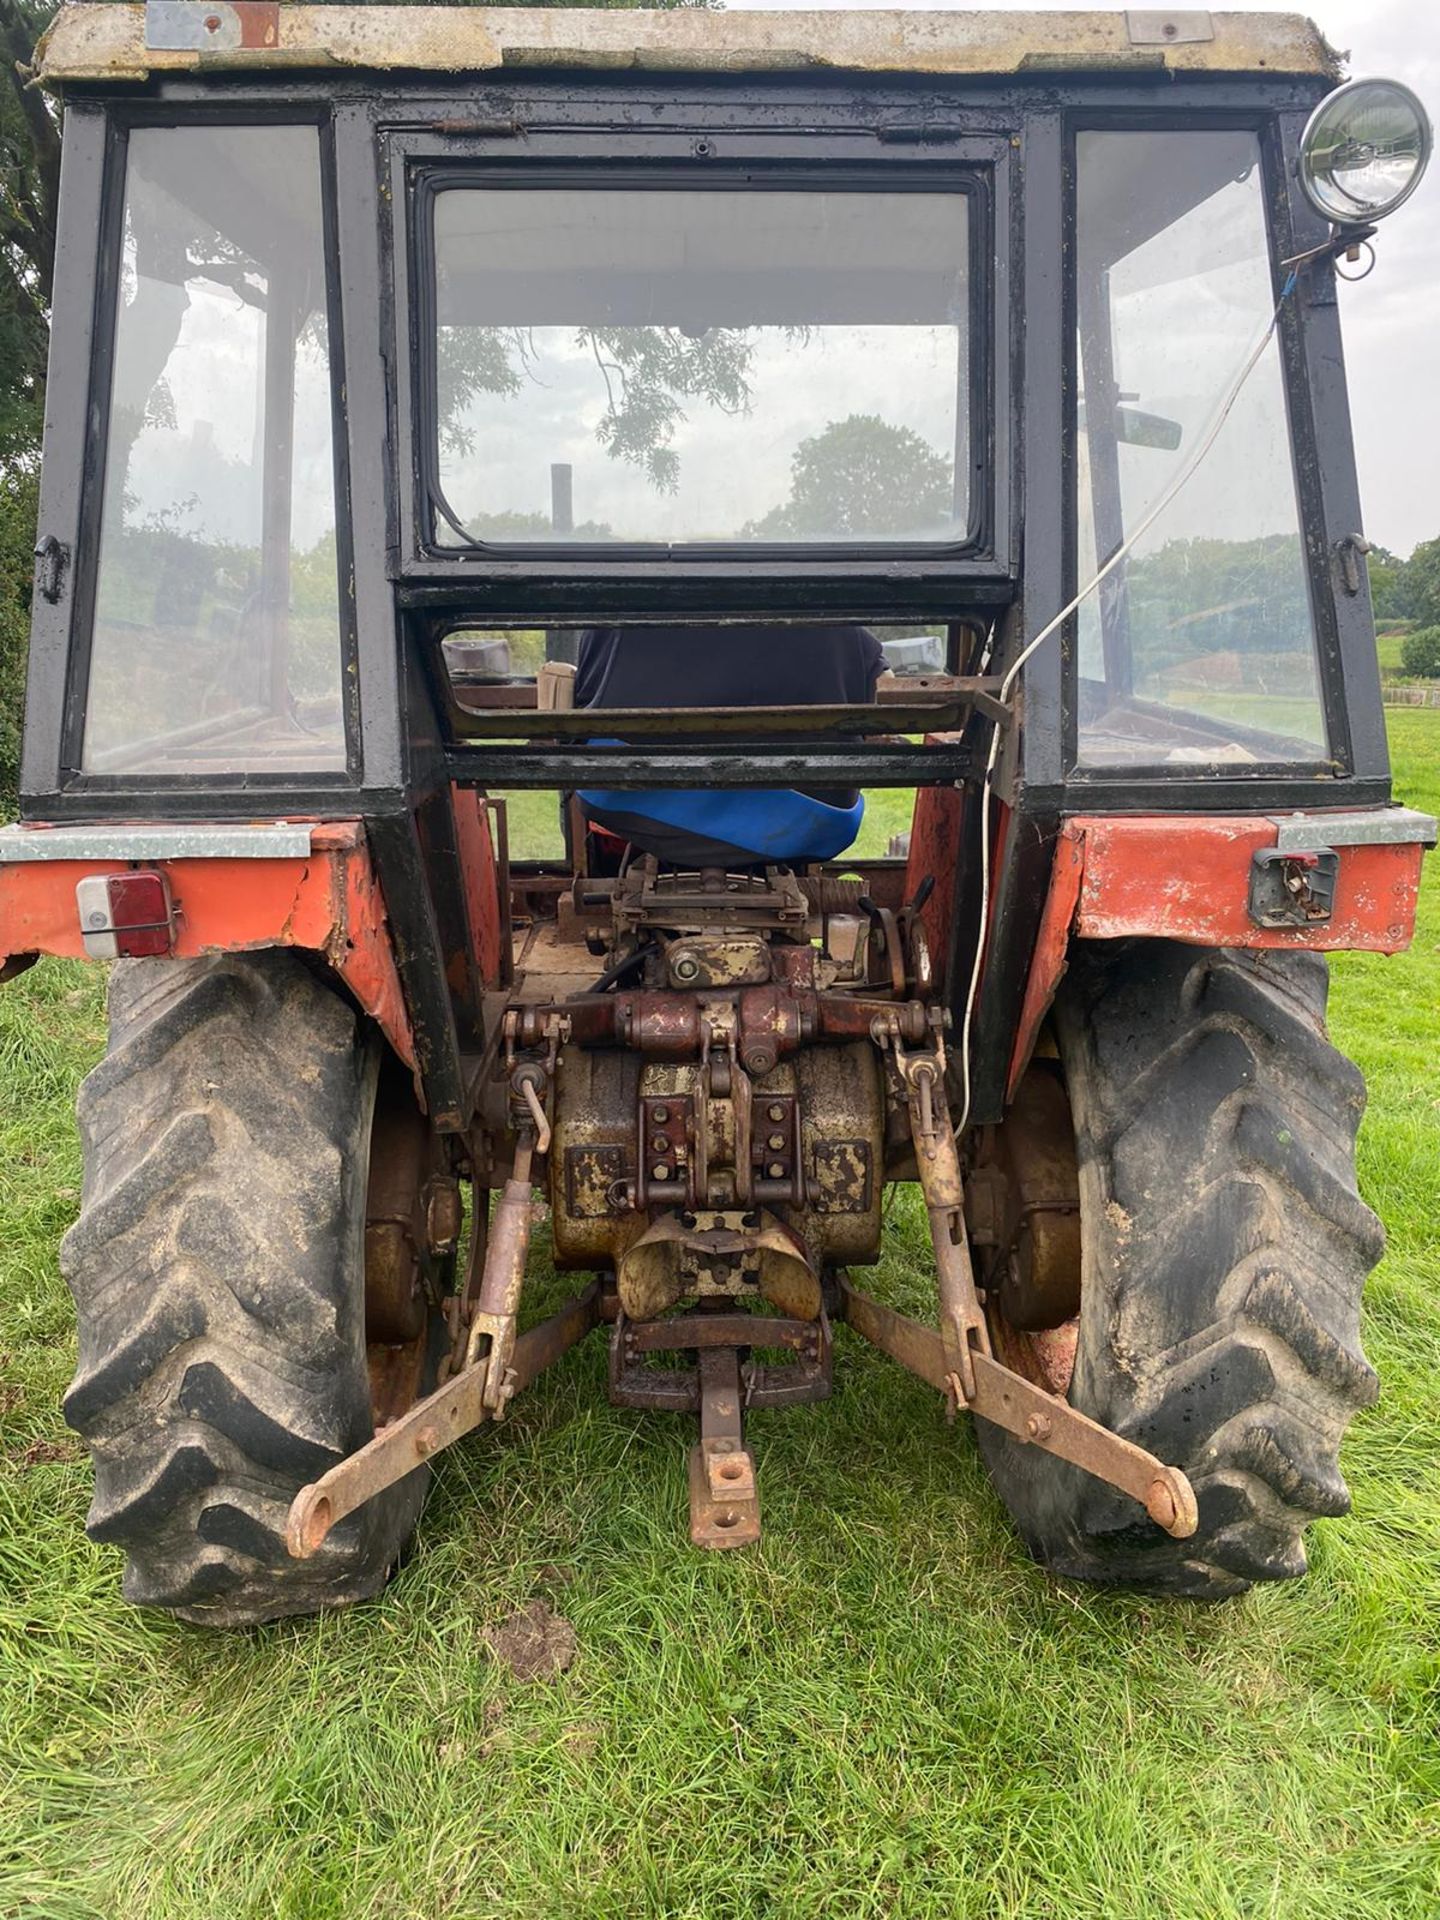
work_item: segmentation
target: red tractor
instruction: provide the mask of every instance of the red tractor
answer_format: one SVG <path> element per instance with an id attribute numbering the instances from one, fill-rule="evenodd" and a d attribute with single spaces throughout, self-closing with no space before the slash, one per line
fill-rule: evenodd
<path id="1" fill-rule="evenodd" d="M 80 1092 L 84 1199 L 60 1255 L 78 1307 L 79 1365 L 65 1408 L 94 1458 L 91 1536 L 124 1549 L 129 1598 L 224 1627 L 356 1600 L 381 1587 L 418 1520 L 432 1456 L 489 1420 L 581 1338 L 603 1337 L 616 1402 L 692 1415 L 691 1539 L 717 1549 L 756 1540 L 761 1495 L 743 1413 L 824 1398 L 847 1337 L 870 1340 L 964 1411 L 1027 1546 L 1060 1575 L 1212 1597 L 1303 1571 L 1305 1527 L 1347 1505 L 1336 1449 L 1376 1385 L 1357 1338 L 1361 1290 L 1382 1238 L 1354 1183 L 1362 1080 L 1325 1037 L 1326 949 L 1402 949 L 1433 821 L 1392 805 L 1334 286 L 1424 171 L 1430 129 L 1405 87 L 1352 81 L 1308 23 L 1281 15 L 793 15 L 277 7 L 268 0 L 65 7 L 36 58 L 65 112 L 54 323 L 19 824 L 0 832 L 0 951 L 8 977 L 44 953 L 111 962 L 109 1051 Z M 882 1257 L 890 1183 L 919 1182 L 933 1243 L 939 1310 L 926 1324 L 855 1283 Z M 532 1229 L 548 1211 L 550 1262 L 585 1278 L 557 1313 L 529 1311 Z"/>

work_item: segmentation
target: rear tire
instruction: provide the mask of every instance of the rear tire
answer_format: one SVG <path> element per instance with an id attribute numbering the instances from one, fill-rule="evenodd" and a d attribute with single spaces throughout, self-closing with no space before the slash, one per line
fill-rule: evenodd
<path id="1" fill-rule="evenodd" d="M 1082 1233 L 1082 1293 L 1068 1397 L 1077 1408 L 1189 1473 L 1197 1495 L 1200 1529 L 1189 1541 L 1170 1540 L 1129 1498 L 981 1421 L 977 1433 L 994 1480 L 1036 1557 L 1057 1573 L 1167 1594 L 1216 1598 L 1305 1572 L 1304 1530 L 1313 1519 L 1349 1510 L 1337 1452 L 1349 1419 L 1376 1398 L 1377 1382 L 1358 1341 L 1361 1289 L 1383 1246 L 1383 1229 L 1357 1193 L 1353 1149 L 1365 1099 L 1362 1075 L 1329 1044 L 1324 1026 L 1327 966 L 1316 954 L 1199 950 L 1176 943 L 1153 941 L 1079 945 L 1056 1004 L 1055 1026 L 1076 1129 Z M 1001 1356 L 1040 1377 L 1045 1343 L 993 1322 Z"/>
<path id="2" fill-rule="evenodd" d="M 111 975 L 109 1052 L 80 1088 L 78 1111 L 85 1166 L 80 1216 L 62 1244 L 61 1263 L 78 1307 L 79 1363 L 64 1411 L 91 1451 L 96 1485 L 86 1531 L 125 1550 L 124 1596 L 199 1623 L 233 1628 L 364 1599 L 383 1584 L 417 1521 L 428 1481 L 423 1468 L 338 1526 L 311 1560 L 291 1560 L 283 1543 L 286 1512 L 295 1492 L 373 1436 L 366 1349 L 364 1239 L 369 1146 L 381 1057 L 348 1004 L 288 951 L 200 959 L 120 962 Z"/>

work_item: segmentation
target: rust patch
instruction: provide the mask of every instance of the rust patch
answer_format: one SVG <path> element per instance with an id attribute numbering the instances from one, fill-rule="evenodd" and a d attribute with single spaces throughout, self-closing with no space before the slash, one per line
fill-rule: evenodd
<path id="1" fill-rule="evenodd" d="M 358 820 L 316 824 L 310 857 L 249 859 L 182 857 L 154 863 L 166 873 L 177 910 L 176 955 L 185 957 L 290 945 L 322 953 L 338 972 L 362 1009 L 375 1019 L 406 1066 L 415 1068 L 413 1037 L 395 959 L 385 906 Z M 0 961 L 13 954 L 85 958 L 75 900 L 76 882 L 86 876 L 125 871 L 122 860 L 56 860 L 0 864 Z"/>
<path id="2" fill-rule="evenodd" d="M 1083 828 L 1072 822 L 1065 823 L 1057 840 L 1048 893 L 1034 952 L 1012 1053 L 1007 1095 L 1012 1098 L 1029 1061 L 1043 1021 L 1065 971 L 1069 943 L 1081 887 L 1085 845 Z"/>
<path id="3" fill-rule="evenodd" d="M 1065 830 L 1084 835 L 1084 870 L 1074 930 L 1079 938 L 1163 937 L 1199 945 L 1271 949 L 1401 951 L 1412 939 L 1423 848 L 1416 842 L 1341 845 L 1331 916 L 1324 922 L 1290 928 L 1258 926 L 1248 912 L 1251 861 L 1257 850 L 1276 845 L 1275 821 L 1258 815 L 1187 816 L 1139 815 L 1075 818 Z M 1326 812 L 1318 809 L 1308 816 L 1323 835 Z"/>
<path id="4" fill-rule="evenodd" d="M 625 1211 L 627 1204 L 625 1190 L 629 1175 L 625 1149 L 619 1144 L 573 1145 L 564 1150 L 566 1197 L 569 1215 L 582 1219 L 606 1218 Z"/>
<path id="5" fill-rule="evenodd" d="M 872 1202 L 873 1159 L 870 1144 L 862 1139 L 817 1142 L 814 1152 L 815 1192 L 811 1199 L 815 1210 L 822 1213 L 862 1213 L 868 1211 Z"/>

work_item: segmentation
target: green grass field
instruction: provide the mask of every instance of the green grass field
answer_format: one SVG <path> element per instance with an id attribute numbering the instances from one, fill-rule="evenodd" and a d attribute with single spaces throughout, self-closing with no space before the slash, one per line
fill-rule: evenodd
<path id="1" fill-rule="evenodd" d="M 125 1608 L 117 1555 L 83 1538 L 90 1475 L 57 1411 L 73 1362 L 73 1319 L 54 1249 L 78 1202 L 73 1089 L 104 1041 L 99 972 L 47 963 L 0 993 L 0 1915 L 208 1920 L 437 1920 L 693 1917 L 697 1920 L 903 1920 L 1432 1920 L 1440 1910 L 1440 1225 L 1440 868 L 1432 864 L 1416 946 L 1405 958 L 1346 957 L 1336 964 L 1335 1034 L 1371 1077 L 1361 1183 L 1390 1226 L 1390 1250 L 1368 1293 L 1366 1344 L 1385 1386 L 1345 1449 L 1355 1512 L 1314 1532 L 1309 1579 L 1221 1606 L 1166 1605 L 1056 1584 L 1024 1559 L 979 1465 L 970 1431 L 944 1427 L 933 1396 L 840 1332 L 837 1394 L 828 1405 L 753 1419 L 767 1536 L 757 1552 L 702 1558 L 685 1544 L 685 1429 L 676 1421 L 607 1407 L 600 1346 L 580 1351 L 522 1401 L 504 1427 L 443 1456 L 417 1552 L 382 1600 L 351 1613 L 224 1639 Z M 578 1657 L 553 1685 L 519 1686 L 486 1647 L 486 1626 L 538 1596 L 574 1623 Z M 1440 712 L 1390 715 L 1401 795 L 1440 810 Z M 910 1291 L 923 1273 L 922 1222 L 898 1210 L 887 1283 Z"/>

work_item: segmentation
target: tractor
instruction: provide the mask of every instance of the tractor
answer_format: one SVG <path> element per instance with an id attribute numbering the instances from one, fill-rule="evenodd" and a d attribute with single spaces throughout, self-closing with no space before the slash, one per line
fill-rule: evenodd
<path id="1" fill-rule="evenodd" d="M 78 1365 L 64 1408 L 94 1462 L 89 1535 L 122 1550 L 128 1600 L 228 1628 L 360 1601 L 381 1589 L 415 1532 L 435 1455 L 492 1422 L 579 1341 L 604 1340 L 613 1402 L 691 1420 L 689 1540 L 727 1550 L 758 1541 L 764 1471 L 745 1414 L 822 1400 L 861 1339 L 963 1411 L 1024 1546 L 1057 1576 L 1210 1599 L 1304 1572 L 1306 1527 L 1347 1507 L 1337 1448 L 1377 1385 L 1359 1342 L 1360 1294 L 1383 1237 L 1355 1182 L 1363 1080 L 1326 1038 L 1327 950 L 1403 950 L 1435 821 L 1392 802 L 1335 288 L 1371 264 L 1379 224 L 1420 182 L 1431 140 L 1421 104 L 1397 82 L 1352 80 L 1308 21 L 1279 13 L 756 13 L 279 6 L 268 0 L 66 5 L 34 58 L 63 115 L 63 162 L 19 820 L 0 831 L 2 977 L 53 954 L 109 966 L 109 1048 L 78 1094 L 84 1190 L 59 1256 L 78 1311 Z M 935 1311 L 917 1319 L 878 1281 L 893 1185 L 917 1184 L 933 1248 Z M 578 1276 L 558 1309 L 529 1282 Z"/>

